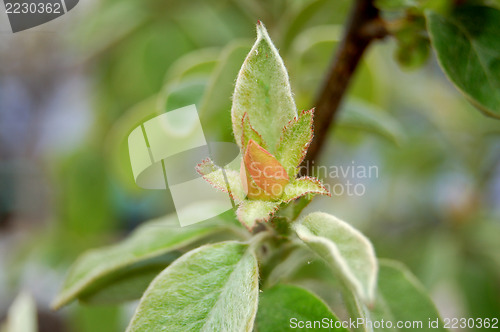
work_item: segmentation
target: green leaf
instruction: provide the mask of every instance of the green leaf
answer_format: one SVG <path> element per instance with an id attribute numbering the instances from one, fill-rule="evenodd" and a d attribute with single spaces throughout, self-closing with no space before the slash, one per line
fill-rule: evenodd
<path id="1" fill-rule="evenodd" d="M 270 148 L 269 152 L 274 153 L 280 138 L 282 128 L 297 115 L 296 107 L 293 98 L 286 69 L 283 62 L 271 40 L 264 26 L 260 22 L 257 26 L 257 40 L 244 62 L 239 72 L 233 97 L 233 102 L 231 111 L 234 136 L 236 141 L 241 147 L 242 125 L 243 115 L 247 112 L 253 126 Z"/>
<path id="2" fill-rule="evenodd" d="M 300 2 L 300 9 L 293 11 L 292 15 L 282 20 L 284 27 L 284 35 L 281 48 L 284 53 L 288 52 L 291 46 L 301 38 L 302 33 L 311 27 L 313 28 L 321 23 L 332 23 L 339 24 L 344 21 L 349 9 L 350 5 L 349 1 L 338 1 L 334 3 L 327 0 L 313 0 Z"/>
<path id="3" fill-rule="evenodd" d="M 132 130 L 149 120 L 163 113 L 167 110 L 171 110 L 188 105 L 200 103 L 200 98 L 205 90 L 207 82 L 202 77 L 198 76 L 193 78 L 191 74 L 181 73 L 183 76 L 183 80 L 175 79 L 175 82 L 170 82 L 163 87 L 161 93 L 152 96 L 138 103 L 125 112 L 113 125 L 107 136 L 105 147 L 110 163 L 113 168 L 113 175 L 119 177 L 120 183 L 127 185 L 127 190 L 134 191 L 142 190 L 130 175 L 132 171 L 131 167 L 128 141 L 128 137 Z M 179 60 L 180 64 L 186 64 L 188 59 L 183 60 Z M 190 57 L 186 56 L 190 61 L 195 61 Z M 175 68 L 171 71 L 176 72 Z"/>
<path id="4" fill-rule="evenodd" d="M 347 223 L 331 215 L 319 212 L 316 212 L 308 215 L 295 226 L 297 234 L 306 244 L 329 264 L 334 270 L 339 278 L 360 298 L 366 302 L 373 302 L 378 268 L 375 253 L 372 244 L 364 235 Z"/>
<path id="5" fill-rule="evenodd" d="M 241 223 L 251 231 L 258 221 L 268 221 L 272 215 L 276 212 L 281 202 L 266 201 L 258 200 L 244 200 L 239 206 L 237 210 L 237 216 Z"/>
<path id="6" fill-rule="evenodd" d="M 430 11 L 426 13 L 428 29 L 432 44 L 435 48 L 440 65 L 450 80 L 471 102 L 475 106 L 489 116 L 500 118 L 500 41 L 498 37 L 500 33 L 500 11 L 494 8 L 477 6 L 460 6 L 456 11 L 445 17 Z"/>
<path id="7" fill-rule="evenodd" d="M 241 146 L 246 147 L 251 139 L 252 140 L 254 141 L 263 148 L 267 150 L 268 148 L 266 143 L 262 138 L 262 137 L 251 125 L 249 117 L 247 113 L 244 113 L 242 121 L 242 139 Z"/>
<path id="8" fill-rule="evenodd" d="M 475 254 L 473 254 L 466 258 L 459 256 L 461 265 L 455 275 L 458 282 L 455 289 L 460 291 L 464 297 L 468 314 L 472 317 L 497 317 L 500 312 L 500 298 L 496 296 L 491 296 L 491 294 L 496 294 L 500 293 L 500 286 L 498 282 L 498 270 L 500 266 L 492 261 L 484 258 Z M 498 232 L 493 235 L 498 239 Z"/>
<path id="9" fill-rule="evenodd" d="M 406 331 L 411 330 L 420 331 L 424 330 L 441 331 L 448 331 L 443 326 L 440 316 L 435 306 L 422 285 L 410 271 L 400 263 L 388 260 L 380 260 L 380 267 L 377 296 L 377 300 L 374 308 L 370 311 L 371 321 L 389 320 L 395 324 L 397 321 L 410 322 L 416 322 L 421 321 L 423 325 L 419 328 L 416 326 L 409 328 L 375 329 L 375 331 Z M 431 321 L 439 320 L 439 328 L 429 328 L 428 323 L 430 318 Z"/>
<path id="10" fill-rule="evenodd" d="M 147 331 L 251 331 L 253 326 L 257 309 L 258 293 L 258 269 L 256 257 L 248 251 L 248 245 L 236 242 L 226 242 L 200 247 L 184 255 L 163 271 L 150 285 L 145 293 L 127 330 L 128 332 Z"/>
<path id="11" fill-rule="evenodd" d="M 393 117 L 382 110 L 378 109 L 373 105 L 367 103 L 357 99 L 350 99 L 346 104 L 339 117 L 337 126 L 340 128 L 360 130 L 379 135 L 397 145 L 401 145 L 406 139 L 402 125 Z"/>
<path id="12" fill-rule="evenodd" d="M 218 48 L 204 48 L 192 51 L 181 57 L 173 63 L 171 67 L 169 68 L 165 78 L 165 83 L 185 81 L 188 78 L 209 76 L 217 65 L 220 51 Z"/>
<path id="13" fill-rule="evenodd" d="M 113 124 L 107 135 L 105 147 L 105 153 L 109 158 L 109 163 L 112 169 L 109 173 L 118 178 L 120 184 L 124 186 L 130 191 L 138 191 L 143 189 L 139 188 L 131 175 L 132 171 L 130 160 L 128 141 L 128 137 L 132 130 L 149 120 L 160 114 L 158 107 L 158 95 L 154 95 L 136 104 L 122 114 Z"/>
<path id="14" fill-rule="evenodd" d="M 265 289 L 272 287 L 280 283 L 293 283 L 292 277 L 296 272 L 304 267 L 307 263 L 317 259 L 316 254 L 300 243 L 296 242 L 288 244 L 279 245 L 279 249 L 271 256 L 267 262 L 261 262 L 261 273 L 260 271 L 262 288 Z M 289 227 L 290 221 L 277 217 L 272 220 L 274 221 L 284 221 Z"/>
<path id="15" fill-rule="evenodd" d="M 36 305 L 32 296 L 27 293 L 23 292 L 18 295 L 9 309 L 7 314 L 7 318 L 6 322 L 4 326 L 0 326 L 0 331 L 11 332 L 34 332 L 38 331 L 37 314 L 37 310 Z"/>
<path id="16" fill-rule="evenodd" d="M 297 323 L 300 321 L 305 322 L 312 322 L 317 321 L 328 325 L 315 325 L 316 329 L 310 328 L 299 330 L 319 330 L 322 326 L 325 331 L 349 331 L 344 328 L 327 328 L 335 324 L 338 320 L 325 303 L 313 294 L 301 287 L 281 284 L 263 291 L 259 300 L 259 308 L 256 319 L 256 330 L 260 332 L 272 332 L 289 331 L 298 327 Z"/>
<path id="17" fill-rule="evenodd" d="M 285 188 L 284 194 L 281 199 L 286 203 L 308 194 L 319 194 L 326 195 L 330 196 L 330 193 L 318 179 L 309 177 L 301 177 L 290 182 Z"/>
<path id="18" fill-rule="evenodd" d="M 106 305 L 119 304 L 125 302 L 139 299 L 152 281 L 164 268 L 178 258 L 182 254 L 175 252 L 155 261 L 152 260 L 147 262 L 147 266 L 143 268 L 136 268 L 126 273 L 122 276 L 110 280 L 106 282 L 91 285 L 83 292 L 79 295 L 78 300 L 82 303 L 93 305 Z"/>
<path id="19" fill-rule="evenodd" d="M 237 172 L 227 167 L 224 168 L 224 170 L 220 167 L 214 164 L 212 160 L 206 159 L 196 166 L 197 172 L 208 182 L 215 188 L 223 192 L 228 192 L 237 204 L 245 199 L 245 194 L 243 189 L 239 172 Z M 227 184 L 225 183 L 227 178 Z M 227 189 L 229 184 L 229 190 Z M 225 178 L 224 175 L 224 171 L 225 173 Z"/>
<path id="20" fill-rule="evenodd" d="M 444 328 L 438 312 L 435 306 L 422 285 L 410 271 L 400 263 L 392 260 L 383 259 L 379 261 L 380 267 L 376 299 L 375 303 L 369 307 L 365 304 L 359 301 L 356 295 L 347 291 L 343 291 L 343 299 L 350 314 L 350 318 L 355 321 L 359 320 L 375 322 L 379 322 L 383 321 L 386 323 L 378 327 L 367 324 L 359 324 L 352 331 L 359 332 L 369 332 L 420 331 L 425 330 L 434 331 L 449 331 Z M 412 326 L 401 327 L 397 327 L 398 322 L 410 324 Z M 432 322 L 432 327 L 428 325 Z"/>
<path id="21" fill-rule="evenodd" d="M 100 5 L 97 13 L 89 16 L 88 24 L 82 25 L 76 28 L 71 43 L 78 50 L 86 50 L 85 56 L 84 60 L 88 61 L 97 57 L 104 52 L 109 52 L 112 54 L 113 48 L 125 40 L 131 40 L 130 35 L 136 35 L 137 31 L 141 29 L 146 22 L 150 21 L 147 12 L 141 9 L 141 6 L 132 2 L 120 2 L 118 3 L 109 3 Z M 113 31 L 105 34 L 101 33 L 106 26 L 114 26 Z M 125 20 L 122 18 L 130 18 Z"/>
<path id="22" fill-rule="evenodd" d="M 205 135 L 208 141 L 229 141 L 232 139 L 231 118 L 227 116 L 231 106 L 231 96 L 234 90 L 234 80 L 238 73 L 242 63 L 249 51 L 248 41 L 237 40 L 232 42 L 227 45 L 220 56 L 220 60 L 209 81 L 200 106 L 199 112 Z"/>
<path id="23" fill-rule="evenodd" d="M 216 227 L 207 225 L 201 226 L 180 227 L 176 216 L 171 216 L 149 222 L 139 227 L 129 238 L 118 244 L 99 249 L 95 249 L 83 254 L 73 265 L 66 279 L 62 289 L 53 304 L 53 308 L 59 308 L 78 298 L 90 302 L 97 302 L 101 299 L 107 302 L 116 302 L 133 299 L 140 297 L 147 286 L 148 282 L 144 278 L 149 276 L 151 282 L 154 271 L 158 272 L 179 256 L 178 250 L 211 235 L 219 234 L 228 230 L 228 226 Z M 138 286 L 125 289 L 118 286 L 121 284 Z M 112 291 L 117 289 L 122 289 L 121 293 Z M 118 297 L 112 298 L 112 293 Z M 97 293 L 105 291 L 102 295 Z"/>
<path id="24" fill-rule="evenodd" d="M 324 46 L 328 45 L 331 49 L 335 43 L 339 42 L 342 39 L 343 25 L 331 24 L 329 25 L 323 25 L 315 26 L 302 30 L 298 36 L 294 40 L 292 46 L 292 51 L 296 60 L 301 67 L 307 66 L 307 62 L 314 62 L 314 64 L 320 63 L 322 65 L 328 64 L 331 56 L 330 52 L 321 52 L 326 54 L 314 54 L 322 45 Z"/>
<path id="25" fill-rule="evenodd" d="M 159 94 L 158 101 L 158 108 L 161 112 L 173 110 L 193 104 L 198 105 L 205 90 L 207 85 L 208 78 L 193 78 L 177 83 L 171 83 L 166 85 L 163 89 L 162 93 Z"/>
<path id="26" fill-rule="evenodd" d="M 313 109 L 302 112 L 299 117 L 296 117 L 292 120 L 283 128 L 283 132 L 277 149 L 276 156 L 277 158 L 286 170 L 290 179 L 295 178 L 298 172 L 298 167 L 303 160 L 313 136 Z"/>

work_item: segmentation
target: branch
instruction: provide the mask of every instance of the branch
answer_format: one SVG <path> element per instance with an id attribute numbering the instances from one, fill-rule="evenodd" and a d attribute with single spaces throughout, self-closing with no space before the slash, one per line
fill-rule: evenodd
<path id="1" fill-rule="evenodd" d="M 366 49 L 373 40 L 385 37 L 388 33 L 376 7 L 374 7 L 372 0 L 356 0 L 348 21 L 343 39 L 331 63 L 330 68 L 321 88 L 316 100 L 315 117 L 314 139 L 309 148 L 304 163 L 308 163 L 318 158 L 320 152 L 326 140 L 330 126 L 334 123 L 340 104 L 357 66 Z"/>

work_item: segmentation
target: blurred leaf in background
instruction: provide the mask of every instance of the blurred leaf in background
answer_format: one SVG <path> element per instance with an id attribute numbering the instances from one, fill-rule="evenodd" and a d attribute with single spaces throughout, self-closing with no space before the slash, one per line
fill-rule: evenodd
<path id="1" fill-rule="evenodd" d="M 144 191 L 136 187 L 132 177 L 127 144 L 128 134 L 139 124 L 159 114 L 185 105 L 197 104 L 207 139 L 214 141 L 232 141 L 230 117 L 231 96 L 239 68 L 252 44 L 256 20 L 263 19 L 287 66 L 298 109 L 310 109 L 333 54 L 341 38 L 347 13 L 352 1 L 298 0 L 155 1 L 109 0 L 79 5 L 72 11 L 78 18 L 64 23 L 64 41 L 54 46 L 37 43 L 15 44 L 10 52 L 2 48 L 1 55 L 11 63 L 22 54 L 49 54 L 49 49 L 64 50 L 72 61 L 51 61 L 68 64 L 55 81 L 49 80 L 54 71 L 43 74 L 23 63 L 22 70 L 5 66 L 0 73 L 0 128 L 14 128 L 17 136 L 0 135 L 0 198 L 0 249 L 9 246 L 9 253 L 0 255 L 0 298 L 12 299 L 25 284 L 40 290 L 33 295 L 40 311 L 46 310 L 70 262 L 85 249 L 114 242 L 144 221 L 173 211 L 169 191 Z M 330 135 L 319 165 L 376 165 L 379 177 L 359 181 L 367 190 L 363 196 L 336 195 L 333 200 L 318 199 L 305 209 L 332 212 L 355 225 L 373 240 L 378 256 L 400 260 L 408 265 L 431 293 L 444 317 L 493 316 L 500 311 L 500 262 L 498 240 L 500 233 L 500 125 L 476 111 L 442 74 L 425 35 L 407 39 L 406 29 L 420 32 L 426 22 L 421 19 L 399 31 L 395 39 L 386 39 L 370 48 L 357 71 L 337 123 Z M 91 307 L 74 305 L 54 317 L 68 326 L 60 329 L 43 327 L 48 318 L 40 321 L 40 331 L 122 332 L 132 312 L 129 307 Z M 477 90 L 481 86 L 463 79 L 458 66 L 448 65 L 442 53 L 451 50 L 446 35 L 458 27 L 438 15 L 445 13 L 446 5 L 427 2 L 426 6 L 439 7 L 438 14 L 426 14 L 438 58 L 453 83 L 476 98 L 490 114 L 498 89 Z M 84 94 L 65 101 L 56 117 L 67 116 L 57 126 L 48 121 L 37 95 L 69 86 L 63 75 L 75 77 L 84 82 Z M 325 285 L 331 285 L 333 279 L 313 262 L 288 278 L 306 289 L 297 288 L 294 292 L 315 292 L 330 306 L 339 299 L 318 293 L 324 285 L 308 283 L 308 275 L 325 274 Z M 418 5 L 414 1 L 382 1 L 380 7 L 403 12 Z M 56 143 L 67 145 L 59 149 L 54 142 L 41 149 L 43 134 L 68 126 Z M 394 60 L 394 54 L 411 68 L 419 66 L 419 70 L 402 70 Z M 43 34 L 19 35 L 31 41 Z M 7 103 L 9 95 L 19 101 L 15 107 Z M 345 183 L 349 178 L 334 178 L 331 184 Z M 310 302 L 320 307 L 323 302 L 311 296 Z M 467 35 L 459 46 L 471 47 Z M 401 273 L 386 266 L 386 273 Z M 64 139 L 74 132 L 78 139 Z M 49 188 L 35 193 L 34 187 Z M 40 62 L 49 69 L 51 62 Z M 12 124 L 31 123 L 26 127 Z"/>

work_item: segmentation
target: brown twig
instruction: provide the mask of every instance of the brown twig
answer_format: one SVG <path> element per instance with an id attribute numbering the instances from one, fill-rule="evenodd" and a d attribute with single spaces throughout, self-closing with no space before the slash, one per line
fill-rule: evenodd
<path id="1" fill-rule="evenodd" d="M 321 87 L 315 103 L 314 139 L 309 148 L 304 164 L 317 159 L 327 137 L 330 126 L 334 123 L 335 117 L 338 112 L 340 104 L 357 66 L 366 49 L 373 40 L 385 37 L 388 33 L 383 20 L 380 18 L 378 9 L 374 6 L 372 0 L 356 0 L 351 12 L 346 28 L 343 39 L 331 63 L 330 68 Z"/>

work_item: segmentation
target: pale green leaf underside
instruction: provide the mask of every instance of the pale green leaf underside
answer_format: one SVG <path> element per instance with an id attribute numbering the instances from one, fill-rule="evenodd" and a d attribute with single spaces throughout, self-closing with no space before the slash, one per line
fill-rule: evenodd
<path id="1" fill-rule="evenodd" d="M 390 320 L 394 322 L 401 321 L 422 321 L 424 328 L 400 329 L 373 329 L 376 331 L 419 331 L 426 330 L 429 319 L 433 321 L 441 318 L 434 304 L 422 285 L 408 269 L 398 262 L 387 260 L 380 260 L 380 266 L 377 296 L 377 300 L 374 309 L 371 310 L 370 316 L 373 321 Z M 443 326 L 443 322 L 441 321 L 438 328 L 433 328 L 432 331 L 447 331 Z"/>
<path id="2" fill-rule="evenodd" d="M 283 133 L 278 146 L 276 154 L 277 158 L 286 170 L 290 179 L 294 179 L 298 172 L 298 167 L 304 158 L 313 136 L 313 110 L 309 110 L 301 113 L 299 117 L 294 119 L 283 129 Z"/>
<path id="3" fill-rule="evenodd" d="M 348 293 L 344 293 L 344 300 L 349 308 L 354 314 L 353 319 L 360 318 L 366 320 L 392 322 L 394 326 L 391 328 L 386 327 L 372 328 L 366 325 L 360 326 L 353 331 L 360 332 L 378 332 L 419 331 L 428 330 L 428 322 L 438 319 L 440 322 L 438 328 L 432 328 L 432 331 L 449 331 L 444 328 L 437 309 L 421 284 L 411 272 L 399 262 L 383 259 L 379 261 L 380 267 L 375 305 L 370 309 L 364 304 L 357 300 L 353 294 Z M 398 321 L 417 323 L 422 322 L 422 327 L 416 325 L 406 328 L 398 328 L 395 326 Z"/>
<path id="4" fill-rule="evenodd" d="M 244 224 L 248 229 L 252 229 L 256 225 L 257 221 L 268 221 L 270 217 L 275 213 L 281 203 L 279 202 L 257 200 L 244 200 L 239 206 L 237 210 L 237 216 L 240 222 Z"/>
<path id="5" fill-rule="evenodd" d="M 16 298 L 9 309 L 7 315 L 7 319 L 4 326 L 0 326 L 0 331 L 11 332 L 34 332 L 38 331 L 37 310 L 35 302 L 32 296 L 28 293 L 22 292 Z"/>
<path id="6" fill-rule="evenodd" d="M 285 188 L 284 194 L 281 198 L 283 202 L 289 202 L 299 197 L 309 194 L 315 194 L 330 195 L 329 191 L 325 188 L 321 182 L 315 178 L 306 177 L 302 177 L 294 180 L 288 184 Z"/>
<path id="7" fill-rule="evenodd" d="M 131 332 L 142 331 L 225 331 L 229 332 L 248 331 L 252 330 L 257 309 L 258 293 L 258 270 L 257 261 L 253 254 L 249 252 L 247 245 L 236 242 L 225 242 L 212 245 L 203 246 L 184 255 L 162 272 L 150 285 L 145 293 L 127 330 Z"/>
<path id="8" fill-rule="evenodd" d="M 222 168 L 214 164 L 212 160 L 206 159 L 196 167 L 197 172 L 202 175 L 204 179 L 208 182 L 215 188 L 221 191 L 225 192 L 229 192 L 231 196 L 235 202 L 237 204 L 244 200 L 246 195 L 243 189 L 239 172 L 238 172 L 227 167 L 223 168 L 227 179 L 227 184 L 224 175 Z M 229 191 L 227 185 L 229 183 Z"/>
<path id="9" fill-rule="evenodd" d="M 321 321 L 325 318 L 334 322 L 339 320 L 331 311 L 326 304 L 313 294 L 301 287 L 281 284 L 273 287 L 262 292 L 259 301 L 259 308 L 256 319 L 256 330 L 259 332 L 281 332 L 290 331 L 290 321 L 293 317 L 299 321 Z M 326 331 L 349 331 L 343 327 L 339 329 L 323 329 Z"/>
<path id="10" fill-rule="evenodd" d="M 331 215 L 319 212 L 316 212 L 308 215 L 294 227 L 298 236 L 302 240 L 331 266 L 340 279 L 360 298 L 366 302 L 372 302 L 374 298 L 374 293 L 376 285 L 378 267 L 374 250 L 370 241 L 361 233 L 345 222 Z"/>
<path id="11" fill-rule="evenodd" d="M 54 302 L 53 307 L 58 308 L 78 298 L 86 299 L 92 302 L 91 297 L 101 288 L 105 288 L 117 282 L 125 282 L 129 278 L 136 278 L 138 272 L 148 272 L 148 268 L 155 269 L 162 265 L 166 266 L 179 255 L 175 251 L 205 237 L 228 229 L 209 226 L 194 226 L 181 228 L 175 215 L 149 222 L 141 226 L 128 238 L 123 242 L 103 248 L 91 250 L 83 254 L 73 265 L 58 296 Z M 130 295 L 122 294 L 126 298 Z M 105 297 L 111 295 L 106 293 Z"/>
<path id="12" fill-rule="evenodd" d="M 428 28 L 432 43 L 436 51 L 439 62 L 445 73 L 457 88 L 466 95 L 473 104 L 485 113 L 496 118 L 500 118 L 500 41 L 498 37 L 500 33 L 500 11 L 491 7 L 471 6 L 462 6 L 446 17 L 433 12 L 426 12 Z"/>
<path id="13" fill-rule="evenodd" d="M 234 136 L 236 141 L 241 147 L 242 125 L 243 114 L 247 112 L 254 128 L 262 137 L 269 147 L 269 152 L 274 153 L 280 138 L 282 128 L 297 115 L 296 107 L 291 90 L 287 71 L 279 54 L 272 42 L 264 26 L 260 22 L 257 26 L 257 40 L 244 62 L 237 77 L 231 112 Z"/>

